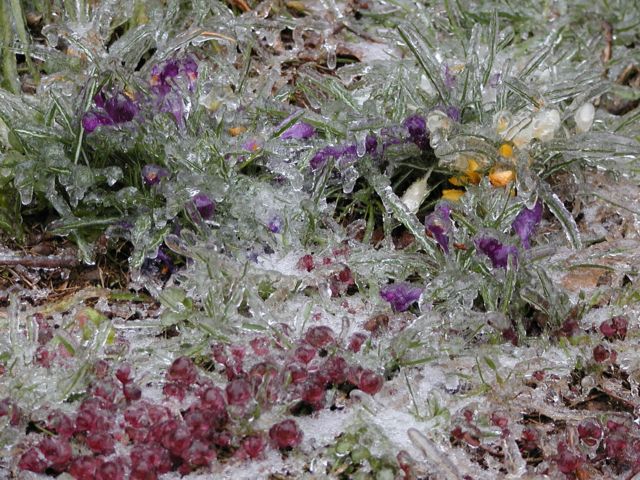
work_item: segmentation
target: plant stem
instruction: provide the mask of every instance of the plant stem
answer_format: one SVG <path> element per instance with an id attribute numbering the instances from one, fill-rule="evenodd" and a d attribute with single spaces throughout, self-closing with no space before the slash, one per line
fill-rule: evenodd
<path id="1" fill-rule="evenodd" d="M 17 94 L 20 90 L 20 85 L 18 79 L 16 60 L 15 56 L 10 50 L 9 46 L 13 40 L 13 32 L 11 26 L 12 22 L 9 14 L 7 2 L 3 1 L 0 4 L 0 41 L 2 46 L 0 49 L 0 55 L 2 58 L 2 69 L 3 79 L 2 86 L 12 93 Z"/>

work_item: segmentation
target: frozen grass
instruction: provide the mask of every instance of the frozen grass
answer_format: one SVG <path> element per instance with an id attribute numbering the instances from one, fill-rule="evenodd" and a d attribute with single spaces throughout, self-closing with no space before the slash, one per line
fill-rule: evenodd
<path id="1" fill-rule="evenodd" d="M 148 468 L 168 479 L 181 474 L 197 477 L 378 478 L 630 478 L 639 471 L 638 388 L 640 363 L 633 347 L 638 338 L 637 225 L 638 139 L 638 12 L 631 2 L 481 2 L 470 6 L 451 1 L 429 7 L 404 0 L 377 2 L 121 2 L 5 3 L 0 14 L 3 59 L 0 95 L 0 226 L 12 248 L 24 246 L 41 223 L 53 235 L 70 238 L 84 264 L 125 250 L 130 280 L 126 291 L 86 286 L 73 296 L 42 302 L 51 292 L 11 287 L 0 320 L 0 400 L 0 468 L 9 475 L 35 470 L 46 476 L 72 471 L 65 447 L 96 462 L 86 478 L 118 478 L 100 471 L 121 463 L 127 476 L 140 463 L 132 452 L 144 446 L 171 458 Z M 235 388 L 253 381 L 247 402 L 226 391 L 225 420 L 202 435 L 207 461 L 179 445 L 174 422 L 194 428 L 193 411 L 209 407 L 203 393 L 208 387 Z M 141 403 L 128 385 L 165 413 L 144 439 L 127 421 L 126 410 Z M 294 417 L 304 436 L 289 441 L 272 433 L 275 424 Z M 59 410 L 77 422 L 69 436 L 47 416 Z M 114 423 L 77 426 L 86 411 L 114 417 Z M 186 357 L 193 360 L 194 378 L 178 377 L 174 361 Z M 112 376 L 124 361 L 134 366 L 133 379 L 121 385 Z M 307 364 L 298 358 L 296 348 L 311 345 L 318 352 Z M 265 449 L 256 453 L 244 442 L 265 441 Z M 44 440 L 59 442 L 54 452 L 45 453 Z"/>

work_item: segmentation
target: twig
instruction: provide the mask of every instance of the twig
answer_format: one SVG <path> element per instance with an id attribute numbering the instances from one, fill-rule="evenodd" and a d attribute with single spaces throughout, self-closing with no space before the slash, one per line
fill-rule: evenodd
<path id="1" fill-rule="evenodd" d="M 249 6 L 245 0 L 229 0 L 229 3 L 237 7 L 244 12 L 246 12 L 251 11 L 251 7 Z"/>
<path id="2" fill-rule="evenodd" d="M 78 259 L 74 256 L 35 256 L 27 255 L 23 256 L 13 255 L 4 255 L 0 254 L 0 266 L 16 266 L 20 265 L 25 267 L 36 268 L 70 268 L 79 264 Z"/>

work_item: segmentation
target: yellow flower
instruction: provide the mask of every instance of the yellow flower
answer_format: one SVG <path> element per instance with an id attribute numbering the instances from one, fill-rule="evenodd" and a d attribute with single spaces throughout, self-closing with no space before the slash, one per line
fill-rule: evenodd
<path id="1" fill-rule="evenodd" d="M 456 202 L 460 200 L 460 198 L 464 195 L 465 191 L 464 190 L 456 189 L 443 189 L 442 192 L 442 199 Z"/>
<path id="2" fill-rule="evenodd" d="M 467 166 L 465 170 L 463 175 L 458 176 L 449 178 L 449 183 L 455 186 L 463 186 L 469 184 L 478 185 L 481 179 L 481 176 L 478 172 L 480 166 L 478 162 L 472 158 L 467 161 Z"/>
<path id="3" fill-rule="evenodd" d="M 494 167 L 489 174 L 489 179 L 491 183 L 494 187 L 504 187 L 515 180 L 515 172 L 509 169 L 505 169 L 501 167 Z"/>
<path id="4" fill-rule="evenodd" d="M 238 136 L 247 131 L 247 128 L 243 126 L 235 126 L 237 127 L 233 127 L 229 128 L 229 134 L 233 137 L 234 137 Z"/>
<path id="5" fill-rule="evenodd" d="M 511 144 L 507 143 L 503 143 L 499 148 L 498 151 L 499 155 L 504 158 L 509 159 L 513 156 L 513 148 Z"/>

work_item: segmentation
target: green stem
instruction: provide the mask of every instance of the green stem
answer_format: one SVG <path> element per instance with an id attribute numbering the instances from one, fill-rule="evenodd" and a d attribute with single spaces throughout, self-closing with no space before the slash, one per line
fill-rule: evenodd
<path id="1" fill-rule="evenodd" d="M 20 0 L 10 0 L 17 33 L 19 39 L 23 46 L 26 63 L 29 70 L 35 83 L 39 84 L 40 80 L 40 76 L 32 61 L 30 53 L 30 45 L 29 36 L 25 27 L 26 21 Z"/>
<path id="2" fill-rule="evenodd" d="M 15 56 L 10 50 L 9 46 L 13 41 L 13 32 L 11 27 L 12 21 L 8 9 L 8 4 L 4 1 L 0 1 L 0 41 L 2 46 L 0 49 L 0 55 L 2 58 L 2 73 L 3 77 L 2 86 L 12 93 L 17 94 L 20 90 L 20 85 L 18 79 L 16 60 Z"/>

